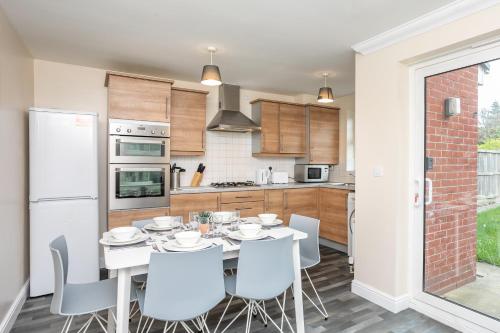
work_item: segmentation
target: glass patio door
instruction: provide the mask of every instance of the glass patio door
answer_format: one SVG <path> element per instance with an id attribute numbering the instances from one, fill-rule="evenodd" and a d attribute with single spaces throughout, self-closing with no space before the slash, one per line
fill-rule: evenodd
<path id="1" fill-rule="evenodd" d="M 424 114 L 422 131 L 423 143 L 416 144 L 422 153 L 417 154 L 417 174 L 421 171 L 418 185 L 423 187 L 423 204 L 419 206 L 422 233 L 419 237 L 421 244 L 421 277 L 418 298 L 446 311 L 488 327 L 499 328 L 500 318 L 500 59 L 500 49 L 490 49 L 486 52 L 473 54 L 433 65 L 418 72 L 422 99 L 420 106 Z"/>

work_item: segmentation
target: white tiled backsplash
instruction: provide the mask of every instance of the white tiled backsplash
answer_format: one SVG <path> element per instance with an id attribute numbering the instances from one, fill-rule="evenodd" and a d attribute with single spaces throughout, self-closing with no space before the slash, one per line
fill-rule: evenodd
<path id="1" fill-rule="evenodd" d="M 186 169 L 185 173 L 181 175 L 181 186 L 189 186 L 193 175 L 196 170 L 199 163 L 203 163 L 206 167 L 201 185 L 208 185 L 213 182 L 238 181 L 255 180 L 255 171 L 260 168 L 268 168 L 270 165 L 274 171 L 287 171 L 292 178 L 295 162 L 295 158 L 256 158 L 252 157 L 252 145 L 250 133 L 236 133 L 214 132 L 208 131 L 206 134 L 206 152 L 204 157 L 180 157 L 174 156 L 171 163 Z"/>

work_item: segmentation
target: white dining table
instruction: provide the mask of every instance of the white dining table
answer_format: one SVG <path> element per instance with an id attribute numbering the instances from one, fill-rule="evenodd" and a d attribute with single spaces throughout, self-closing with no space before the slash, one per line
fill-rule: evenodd
<path id="1" fill-rule="evenodd" d="M 117 277 L 117 304 L 116 308 L 110 309 L 108 313 L 108 332 L 129 333 L 129 316 L 131 281 L 132 276 L 143 274 L 148 272 L 148 267 L 151 253 L 156 252 L 151 245 L 146 245 L 139 247 L 114 247 L 104 246 L 104 254 L 105 266 L 109 271 L 110 278 Z M 296 329 L 296 333 L 305 333 L 304 320 L 301 276 L 299 240 L 307 238 L 307 234 L 297 230 L 287 227 L 279 227 L 266 230 L 271 238 L 280 238 L 293 234 L 293 260 L 295 276 L 293 287 L 295 311 Z M 224 259 L 235 258 L 239 256 L 240 245 L 231 244 L 226 240 L 222 238 L 213 238 L 209 240 L 214 243 L 223 245 L 223 255 Z M 113 319 L 116 318 L 116 324 Z"/>

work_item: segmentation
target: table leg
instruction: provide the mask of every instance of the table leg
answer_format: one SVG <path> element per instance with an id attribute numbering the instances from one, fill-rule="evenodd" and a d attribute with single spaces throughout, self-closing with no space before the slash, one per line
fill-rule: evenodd
<path id="1" fill-rule="evenodd" d="M 131 277 L 130 269 L 128 268 L 118 269 L 117 303 L 116 318 L 116 333 L 129 333 L 129 315 L 130 299 Z"/>
<path id="2" fill-rule="evenodd" d="M 114 307 L 108 310 L 107 330 L 107 332 L 111 333 L 115 332 L 116 329 L 115 322 L 114 318 L 116 318 L 116 308 Z M 117 276 L 117 271 L 115 270 L 109 270 L 109 278 L 116 278 Z"/>
<path id="3" fill-rule="evenodd" d="M 294 302 L 295 307 L 296 327 L 296 333 L 305 333 L 304 314 L 303 309 L 302 286 L 301 270 L 300 261 L 300 254 L 299 241 L 295 240 L 293 243 L 293 259 L 294 265 L 295 279 L 293 284 Z"/>

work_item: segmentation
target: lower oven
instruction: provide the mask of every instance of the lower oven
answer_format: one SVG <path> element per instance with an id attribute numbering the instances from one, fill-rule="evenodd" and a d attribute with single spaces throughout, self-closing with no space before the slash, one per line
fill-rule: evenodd
<path id="1" fill-rule="evenodd" d="M 109 210 L 135 209 L 146 208 L 169 207 L 170 203 L 169 201 L 170 181 L 169 175 L 170 169 L 170 164 L 109 164 Z"/>

